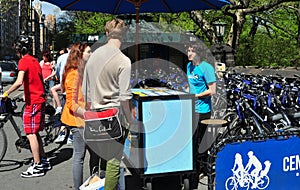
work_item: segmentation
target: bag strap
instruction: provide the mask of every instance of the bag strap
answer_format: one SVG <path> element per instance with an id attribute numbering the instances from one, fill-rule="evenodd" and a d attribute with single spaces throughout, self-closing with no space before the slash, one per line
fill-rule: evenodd
<path id="1" fill-rule="evenodd" d="M 86 83 L 85 92 L 86 90 L 85 95 L 85 104 L 86 104 L 85 108 L 87 111 L 87 91 L 88 85 L 87 87 L 88 83 L 88 79 L 89 81 L 87 69 L 85 73 L 86 75 Z M 89 109 L 90 111 L 90 106 Z"/>

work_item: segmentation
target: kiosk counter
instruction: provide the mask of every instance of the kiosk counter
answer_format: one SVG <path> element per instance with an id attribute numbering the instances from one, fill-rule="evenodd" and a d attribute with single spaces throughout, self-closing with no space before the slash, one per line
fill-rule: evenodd
<path id="1" fill-rule="evenodd" d="M 194 100 L 194 96 L 190 94 L 161 87 L 156 88 L 140 89 L 132 89 L 133 96 L 132 103 L 136 113 L 135 117 L 139 124 L 130 128 L 128 136 L 125 142 L 124 154 L 125 159 L 125 163 L 129 169 L 144 178 L 153 178 L 153 176 L 162 176 L 172 174 L 187 174 L 193 172 L 194 167 L 193 156 L 193 147 L 192 138 L 193 134 Z M 182 180 L 183 185 L 187 187 L 189 185 L 187 179 Z"/>

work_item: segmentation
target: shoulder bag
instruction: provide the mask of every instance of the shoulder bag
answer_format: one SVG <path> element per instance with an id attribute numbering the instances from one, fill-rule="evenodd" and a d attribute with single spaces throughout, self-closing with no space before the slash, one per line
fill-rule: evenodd
<path id="1" fill-rule="evenodd" d="M 116 140 L 122 137 L 122 127 L 118 116 L 119 112 L 118 108 L 113 107 L 102 111 L 86 111 L 84 114 L 84 119 L 85 123 L 84 130 L 84 139 L 87 141 L 101 141 Z"/>

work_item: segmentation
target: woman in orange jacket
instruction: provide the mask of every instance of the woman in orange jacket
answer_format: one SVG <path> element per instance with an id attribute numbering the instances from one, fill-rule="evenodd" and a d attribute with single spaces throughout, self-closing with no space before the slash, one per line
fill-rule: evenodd
<path id="1" fill-rule="evenodd" d="M 76 190 L 78 190 L 80 186 L 83 182 L 83 165 L 86 149 L 86 145 L 82 135 L 83 131 L 84 124 L 83 115 L 85 111 L 85 105 L 84 98 L 82 92 L 82 81 L 85 65 L 87 61 L 91 54 L 91 48 L 85 43 L 78 43 L 73 45 L 69 54 L 62 79 L 62 88 L 63 92 L 66 92 L 66 102 L 62 112 L 61 121 L 69 127 L 73 135 L 73 155 L 72 168 L 74 188 Z M 89 151 L 91 155 L 91 159 L 97 158 L 97 155 L 90 150 Z M 91 165 L 92 162 L 90 161 L 90 169 L 93 168 Z M 98 167 L 98 165 L 99 157 L 96 162 Z"/>

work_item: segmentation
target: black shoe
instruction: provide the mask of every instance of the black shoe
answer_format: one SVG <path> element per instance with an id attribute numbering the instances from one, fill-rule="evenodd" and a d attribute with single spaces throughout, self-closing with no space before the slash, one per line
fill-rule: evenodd
<path id="1" fill-rule="evenodd" d="M 41 158 L 41 163 L 42 165 L 44 170 L 51 170 L 52 168 L 51 164 L 48 158 Z"/>

